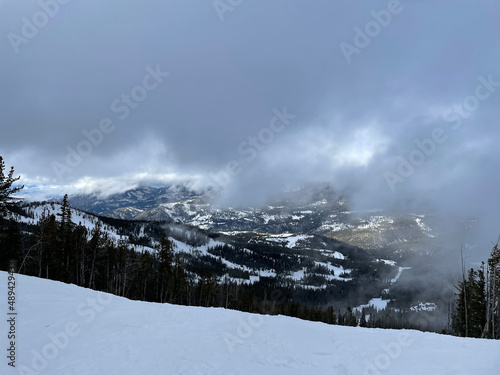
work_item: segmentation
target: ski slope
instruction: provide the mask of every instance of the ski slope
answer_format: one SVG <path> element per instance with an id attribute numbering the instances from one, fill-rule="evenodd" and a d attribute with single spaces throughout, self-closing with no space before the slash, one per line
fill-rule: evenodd
<path id="1" fill-rule="evenodd" d="M 356 375 L 370 374 L 405 375 L 427 374 L 436 375 L 498 375 L 500 367 L 500 341 L 459 338 L 415 331 L 382 330 L 335 326 L 280 316 L 263 316 L 216 308 L 189 307 L 133 301 L 67 284 L 16 274 L 16 320 L 16 369 L 8 366 L 6 357 L 7 341 L 7 272 L 0 272 L 0 287 L 2 291 L 0 341 L 3 353 L 0 357 L 0 374 L 100 375 L 247 374 L 301 374 Z"/>

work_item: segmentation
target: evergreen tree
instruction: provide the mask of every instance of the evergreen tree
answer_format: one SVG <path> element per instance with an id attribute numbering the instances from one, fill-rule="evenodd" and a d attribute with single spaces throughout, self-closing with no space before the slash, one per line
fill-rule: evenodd
<path id="1" fill-rule="evenodd" d="M 60 261 L 62 257 L 60 252 L 61 248 L 59 241 L 59 230 L 55 215 L 49 215 L 42 224 L 43 231 L 38 234 L 41 236 L 41 244 L 39 248 L 39 277 L 49 278 L 53 280 L 58 280 L 59 278 L 61 267 Z"/>
<path id="2" fill-rule="evenodd" d="M 346 315 L 345 316 L 344 320 L 344 324 L 348 326 L 357 326 L 357 320 L 355 316 L 352 311 L 352 309 L 351 307 L 347 307 Z"/>
<path id="3" fill-rule="evenodd" d="M 367 327 L 367 323 L 366 318 L 365 310 L 363 307 L 362 309 L 360 321 L 360 326 L 363 327 Z"/>
<path id="4" fill-rule="evenodd" d="M 5 223 L 5 229 L 4 233 L 0 233 L 0 270 L 8 271 L 10 261 L 15 261 L 18 267 L 20 267 L 22 263 L 21 236 L 19 229 L 19 224 L 14 221 L 9 221 Z M 0 224 L 0 228 L 3 226 Z"/>
<path id="5" fill-rule="evenodd" d="M 471 292 L 469 300 L 470 306 L 470 322 L 469 327 L 471 336 L 481 338 L 486 325 L 486 296 L 484 268 L 484 262 L 479 270 L 475 271 L 469 278 L 471 285 Z"/>
<path id="6" fill-rule="evenodd" d="M 82 225 L 78 225 L 73 232 L 72 236 L 74 257 L 74 279 L 77 285 L 82 286 L 86 286 L 86 278 L 88 261 L 87 256 L 87 237 L 88 233 L 87 228 Z"/>
<path id="7" fill-rule="evenodd" d="M 153 301 L 153 288 L 152 284 L 154 273 L 152 257 L 148 251 L 144 250 L 141 255 L 140 260 L 138 271 L 137 279 L 138 289 L 138 294 L 135 298 L 146 301 Z"/>
<path id="8" fill-rule="evenodd" d="M 164 232 L 160 240 L 160 249 L 158 253 L 158 257 L 159 267 L 158 265 L 160 288 L 160 295 L 159 302 L 170 302 L 173 294 L 172 286 L 173 276 L 173 267 L 172 269 L 173 255 L 172 246 L 170 241 Z"/>
<path id="9" fill-rule="evenodd" d="M 95 289 L 96 278 L 100 275 L 97 275 L 98 271 L 97 265 L 98 258 L 101 254 L 105 243 L 105 238 L 103 235 L 101 222 L 99 220 L 91 232 L 92 236 L 88 244 L 88 250 L 86 251 L 89 255 L 90 264 L 89 269 L 89 275 L 88 288 Z"/>
<path id="10" fill-rule="evenodd" d="M 10 223 L 5 223 L 4 218 L 8 210 L 14 206 L 19 204 L 21 202 L 12 197 L 13 195 L 21 190 L 25 186 L 12 187 L 13 184 L 20 179 L 20 176 L 14 178 L 14 167 L 11 167 L 10 171 L 6 176 L 4 172 L 5 168 L 5 164 L 2 156 L 0 156 L 0 270 L 8 270 L 9 263 L 12 259 L 17 262 L 17 266 L 20 267 L 22 261 L 22 257 L 20 243 L 20 238 L 18 224 L 14 222 Z"/>
<path id="11" fill-rule="evenodd" d="M 325 316 L 324 322 L 328 324 L 336 324 L 336 316 L 334 310 L 332 306 L 328 306 L 325 313 L 326 317 Z"/>
<path id="12" fill-rule="evenodd" d="M 499 242 L 497 242 L 491 252 L 488 262 L 488 277 L 487 300 L 487 326 L 485 334 L 485 337 L 496 339 L 500 337 L 500 251 Z"/>
<path id="13" fill-rule="evenodd" d="M 339 309 L 338 324 L 339 325 L 344 325 L 345 323 L 344 315 L 342 314 L 341 313 Z"/>
<path id="14" fill-rule="evenodd" d="M 187 284 L 186 275 L 178 254 L 176 254 L 175 259 L 173 275 L 174 284 L 173 289 L 173 297 L 172 302 L 176 304 L 183 304 L 187 302 L 188 285 Z"/>
<path id="15" fill-rule="evenodd" d="M 74 245 L 73 240 L 73 230 L 75 226 L 71 218 L 71 209 L 68 203 L 68 195 L 66 194 L 63 199 L 61 207 L 61 213 L 56 214 L 61 218 L 59 237 L 60 235 L 61 253 L 62 258 L 61 261 L 61 281 L 68 282 L 74 281 L 72 275 L 73 274 L 76 260 L 72 249 Z"/>
<path id="16" fill-rule="evenodd" d="M 23 189 L 25 185 L 15 187 L 11 186 L 20 179 L 20 176 L 14 178 L 14 167 L 12 167 L 6 177 L 4 172 L 5 168 L 5 163 L 2 156 L 0 156 L 0 224 L 7 211 L 10 206 L 19 204 L 19 201 L 12 197 L 16 193 Z"/>
<path id="17" fill-rule="evenodd" d="M 458 288 L 459 292 L 455 312 L 453 319 L 452 328 L 457 335 L 465 337 L 481 337 L 486 324 L 486 302 L 485 287 L 484 266 L 477 271 L 471 268 L 468 273 L 468 278 L 464 282 L 460 282 Z"/>

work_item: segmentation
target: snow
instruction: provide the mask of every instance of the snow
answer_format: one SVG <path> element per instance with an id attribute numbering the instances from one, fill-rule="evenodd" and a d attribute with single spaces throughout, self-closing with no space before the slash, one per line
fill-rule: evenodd
<path id="1" fill-rule="evenodd" d="M 334 271 L 334 275 L 330 274 L 320 274 L 324 279 L 328 280 L 351 281 L 353 278 L 340 277 L 341 274 L 349 274 L 353 271 L 350 269 L 344 269 L 343 266 L 334 266 L 328 263 L 321 262 L 315 261 L 315 265 L 325 267 L 330 271 Z M 299 270 L 291 273 L 290 276 L 293 280 L 300 281 L 308 274 L 305 267 Z M 304 285 L 303 286 L 319 289 L 323 289 L 327 286 L 325 285 L 321 287 L 316 287 Z"/>
<path id="2" fill-rule="evenodd" d="M 387 224 L 393 224 L 394 223 L 394 219 L 389 217 L 381 216 L 371 216 L 366 220 L 362 220 L 363 224 L 358 226 L 355 230 L 372 229 L 376 229 L 382 225 Z"/>
<path id="3" fill-rule="evenodd" d="M 345 260 L 347 258 L 343 255 L 345 254 L 339 253 L 341 252 L 334 251 L 332 255 L 335 259 Z"/>
<path id="4" fill-rule="evenodd" d="M 315 261 L 314 260 L 315 265 L 323 267 L 325 267 L 330 271 L 334 271 L 335 277 L 333 277 L 333 279 L 342 280 L 348 280 L 345 278 L 339 278 L 338 276 L 343 273 L 348 274 L 349 274 L 353 271 L 350 269 L 344 269 L 343 266 L 333 266 L 332 264 L 323 262 Z"/>
<path id="5" fill-rule="evenodd" d="M 427 302 L 420 302 L 419 304 L 414 306 L 410 307 L 410 310 L 419 312 L 420 311 L 432 311 L 437 309 L 437 305 L 435 303 Z"/>
<path id="6" fill-rule="evenodd" d="M 308 250 L 314 251 L 322 253 L 322 255 L 336 259 L 344 260 L 348 258 L 343 254 L 337 251 L 321 248 L 313 248 L 309 249 L 305 249 Z M 323 242 L 324 246 L 328 246 L 324 243 Z"/>
<path id="7" fill-rule="evenodd" d="M 315 250 L 323 253 L 323 255 L 337 259 L 343 260 L 347 259 L 345 255 L 337 251 L 322 249 L 313 249 Z"/>
<path id="8" fill-rule="evenodd" d="M 336 232 L 345 230 L 353 228 L 353 226 L 349 224 L 337 222 L 332 222 L 334 223 L 325 223 L 321 225 L 318 229 L 320 231 L 329 231 Z"/>
<path id="9" fill-rule="evenodd" d="M 321 199 L 323 200 L 320 200 L 316 202 L 309 204 L 308 207 L 314 207 L 323 206 L 328 204 L 328 201 L 325 199 Z"/>
<path id="10" fill-rule="evenodd" d="M 424 223 L 423 224 L 422 218 L 417 217 L 415 220 L 417 224 L 423 232 L 427 235 L 432 238 L 437 237 L 429 232 L 433 231 L 432 230 L 429 226 Z"/>
<path id="11" fill-rule="evenodd" d="M 305 275 L 305 268 L 303 268 L 299 270 L 292 273 L 291 274 L 291 278 L 295 280 L 301 280 Z"/>
<path id="12" fill-rule="evenodd" d="M 500 364 L 500 341 L 462 338 L 408 330 L 372 329 L 356 327 L 333 326 L 281 316 L 264 316 L 217 308 L 190 307 L 135 301 L 61 283 L 17 274 L 16 369 L 8 367 L 6 355 L 0 356 L 1 375 L 35 374 L 65 375 L 206 374 L 269 374 L 278 375 L 285 374 L 372 375 L 376 374 L 393 375 L 451 374 L 456 375 L 497 375 Z M 0 324 L 0 337 L 4 348 L 7 344 L 7 324 Z M 7 291 L 7 274 L 0 271 L 0 288 Z M 7 304 L 3 303 L 4 315 Z"/>
<path id="13" fill-rule="evenodd" d="M 371 306 L 372 306 L 378 310 L 382 310 L 386 308 L 388 303 L 391 300 L 384 300 L 381 298 L 373 298 L 367 304 L 356 307 L 353 309 L 356 310 L 361 311 L 363 307 L 364 308 L 367 308 Z"/>
<path id="14" fill-rule="evenodd" d="M 377 259 L 378 262 L 382 262 L 388 265 L 395 266 L 396 266 L 396 262 L 391 260 L 379 259 Z"/>
<path id="15" fill-rule="evenodd" d="M 286 234 L 273 235 L 268 237 L 266 240 L 272 242 L 279 242 L 283 243 L 284 242 L 286 247 L 291 248 L 295 247 L 297 244 L 297 242 L 305 240 L 305 239 L 313 237 L 314 236 L 308 235 L 295 235 L 288 233 L 284 233 Z"/>
<path id="16" fill-rule="evenodd" d="M 401 275 L 403 270 L 411 269 L 411 267 L 400 267 L 399 266 L 398 271 L 397 275 L 391 280 L 391 283 L 396 283 L 399 278 Z"/>
<path id="17" fill-rule="evenodd" d="M 99 221 L 101 224 L 101 231 L 104 233 L 117 244 L 118 241 L 128 238 L 119 235 L 114 228 L 105 224 L 94 215 L 86 213 L 77 209 L 71 208 L 71 219 L 73 223 L 82 225 L 88 229 L 88 238 L 92 238 L 92 232 Z M 56 215 L 58 221 L 60 219 L 57 215 L 61 214 L 61 205 L 57 203 L 52 203 L 31 207 L 27 207 L 26 210 L 30 216 L 33 216 L 33 218 L 24 217 L 24 216 L 15 215 L 15 219 L 20 222 L 34 224 L 38 223 L 43 216 L 47 217 L 51 215 Z M 137 248 L 139 249 L 143 249 L 143 245 Z M 153 249 L 144 247 L 148 251 Z"/>

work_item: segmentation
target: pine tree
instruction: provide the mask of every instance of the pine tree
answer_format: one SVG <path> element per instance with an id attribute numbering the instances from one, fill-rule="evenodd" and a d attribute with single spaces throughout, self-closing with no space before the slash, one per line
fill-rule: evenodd
<path id="1" fill-rule="evenodd" d="M 324 322 L 330 324 L 336 324 L 336 316 L 334 310 L 332 306 L 328 306 L 325 313 L 326 317 L 325 316 Z"/>
<path id="2" fill-rule="evenodd" d="M 71 216 L 72 216 L 68 201 L 68 195 L 66 194 L 63 199 L 61 207 L 61 213 L 57 214 L 61 218 L 60 225 L 60 237 L 62 261 L 61 264 L 61 281 L 67 282 L 71 282 L 73 278 L 71 275 L 74 269 L 74 264 L 76 260 L 73 256 L 72 248 L 73 246 L 73 230 L 75 225 L 72 221 Z"/>
<path id="3" fill-rule="evenodd" d="M 59 236 L 59 230 L 55 215 L 49 215 L 42 224 L 43 231 L 40 233 L 41 239 L 41 245 L 39 249 L 39 277 L 49 278 L 53 280 L 58 280 L 60 273 L 60 261 L 61 257 L 60 252 L 61 247 L 59 241 L 58 234 Z"/>
<path id="4" fill-rule="evenodd" d="M 0 233 L 0 270 L 8 271 L 10 261 L 15 261 L 18 267 L 22 264 L 21 238 L 21 234 L 19 230 L 19 224 L 14 221 L 8 221 L 6 226 L 5 233 Z"/>
<path id="5" fill-rule="evenodd" d="M 144 250 L 141 255 L 140 260 L 138 271 L 137 281 L 138 285 L 138 293 L 137 298 L 144 301 L 153 301 L 152 295 L 155 295 L 152 293 L 151 282 L 154 274 L 153 263 L 151 255 L 149 252 Z"/>
<path id="6" fill-rule="evenodd" d="M 472 274 L 472 279 L 470 279 L 471 287 L 470 302 L 471 312 L 469 329 L 471 330 L 471 336 L 481 338 L 486 325 L 486 287 L 484 271 L 484 262 L 479 269 Z"/>
<path id="7" fill-rule="evenodd" d="M 11 196 L 23 189 L 24 185 L 22 186 L 12 187 L 13 184 L 20 179 L 20 176 L 14 178 L 14 167 L 12 166 L 7 176 L 4 173 L 5 167 L 5 163 L 2 156 L 0 156 L 0 223 L 5 215 L 9 207 L 13 205 L 16 205 L 20 202 Z"/>
<path id="8" fill-rule="evenodd" d="M 176 254 L 175 259 L 173 274 L 173 297 L 172 302 L 178 304 L 186 304 L 187 300 L 188 285 L 187 284 L 185 272 L 181 262 L 178 254 Z"/>
<path id="9" fill-rule="evenodd" d="M 164 232 L 160 240 L 160 249 L 158 253 L 158 260 L 159 264 L 158 269 L 159 274 L 160 290 L 160 295 L 159 302 L 170 302 L 173 294 L 172 288 L 173 272 L 172 264 L 173 260 L 173 254 L 171 242 L 168 238 Z"/>
<path id="10" fill-rule="evenodd" d="M 7 270 L 11 260 L 18 262 L 18 268 L 22 261 L 22 258 L 20 243 L 19 232 L 17 223 L 4 224 L 4 218 L 8 211 L 8 209 L 20 203 L 21 202 L 11 196 L 20 191 L 25 186 L 12 187 L 13 184 L 20 179 L 20 176 L 14 179 L 14 167 L 11 167 L 10 172 L 6 175 L 4 174 L 5 166 L 2 155 L 0 157 L 0 270 Z"/>
<path id="11" fill-rule="evenodd" d="M 500 253 L 499 240 L 492 249 L 488 262 L 488 275 L 487 282 L 488 280 L 487 297 L 487 320 L 486 337 L 495 339 L 500 338 Z"/>
<path id="12" fill-rule="evenodd" d="M 365 310 L 363 307 L 362 309 L 360 321 L 360 327 L 367 327 L 367 323 L 366 318 Z"/>
<path id="13" fill-rule="evenodd" d="M 339 309 L 338 324 L 339 325 L 343 325 L 345 324 L 344 315 L 342 314 L 341 313 Z"/>
<path id="14" fill-rule="evenodd" d="M 344 324 L 348 326 L 357 326 L 357 320 L 355 316 L 352 311 L 352 309 L 351 307 L 347 307 L 347 309 L 344 320 Z"/>
<path id="15" fill-rule="evenodd" d="M 460 282 L 458 288 L 459 292 L 455 312 L 453 319 L 452 328 L 457 335 L 465 337 L 481 337 L 486 324 L 486 301 L 485 288 L 484 265 L 477 271 L 471 268 L 468 273 L 468 278 L 464 282 Z"/>
<path id="16" fill-rule="evenodd" d="M 97 270 L 97 266 L 96 262 L 101 252 L 105 242 L 105 238 L 103 237 L 102 226 L 100 221 L 98 221 L 92 231 L 92 237 L 88 243 L 88 248 L 87 252 L 90 256 L 89 260 L 91 259 L 90 263 L 90 267 L 87 267 L 90 271 L 89 275 L 88 288 L 94 289 L 95 287 Z"/>

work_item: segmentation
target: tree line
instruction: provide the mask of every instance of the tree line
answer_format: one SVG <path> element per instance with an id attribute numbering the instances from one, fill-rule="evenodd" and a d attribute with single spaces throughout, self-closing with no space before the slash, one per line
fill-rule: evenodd
<path id="1" fill-rule="evenodd" d="M 472 268 L 465 275 L 465 270 L 462 271 L 462 280 L 457 287 L 458 295 L 455 312 L 453 316 L 453 329 L 456 335 L 464 337 L 487 338 L 500 339 L 500 253 L 499 242 L 497 242 L 493 248 L 486 264 L 483 262 L 480 268 L 476 270 Z"/>

